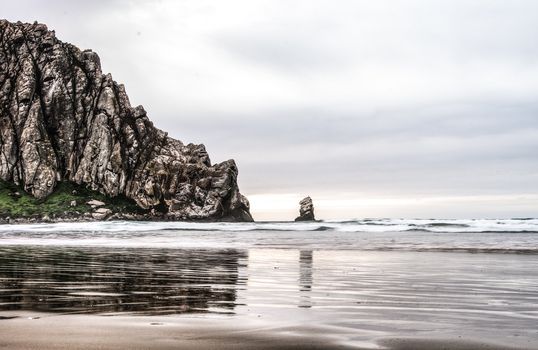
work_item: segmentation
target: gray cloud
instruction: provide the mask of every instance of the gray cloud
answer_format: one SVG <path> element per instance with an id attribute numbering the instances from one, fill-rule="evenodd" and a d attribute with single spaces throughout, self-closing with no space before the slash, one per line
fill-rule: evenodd
<path id="1" fill-rule="evenodd" d="M 61 39 L 100 53 L 104 70 L 112 72 L 116 80 L 125 84 L 133 105 L 143 104 L 156 125 L 186 142 L 205 143 L 214 162 L 234 157 L 239 162 L 241 187 L 248 196 L 272 193 L 310 194 L 327 199 L 396 196 L 418 197 L 479 196 L 498 199 L 460 203 L 452 201 L 422 214 L 440 216 L 451 205 L 450 215 L 501 215 L 490 206 L 506 208 L 506 215 L 533 215 L 538 204 L 528 200 L 519 206 L 517 200 L 502 201 L 498 196 L 538 195 L 538 3 L 530 0 L 426 1 L 249 1 L 245 0 L 213 1 L 21 1 L 3 7 L 3 15 L 12 20 L 46 22 Z M 413 215 L 408 208 L 390 207 L 387 213 Z M 347 208 L 343 216 L 356 216 Z"/>

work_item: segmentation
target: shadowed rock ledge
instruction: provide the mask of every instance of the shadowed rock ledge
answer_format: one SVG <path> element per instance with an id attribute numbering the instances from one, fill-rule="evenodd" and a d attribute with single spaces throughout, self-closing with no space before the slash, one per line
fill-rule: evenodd
<path id="1" fill-rule="evenodd" d="M 122 195 L 135 201 L 138 206 L 151 212 L 166 213 L 166 217 L 181 220 L 211 220 L 252 221 L 248 201 L 239 191 L 237 183 L 238 170 L 233 159 L 212 166 L 204 145 L 185 144 L 153 126 L 142 106 L 131 107 L 123 85 L 116 83 L 110 74 L 102 74 L 98 55 L 90 50 L 82 51 L 70 44 L 62 42 L 43 24 L 12 23 L 0 19 L 0 179 L 19 185 L 35 198 L 44 198 L 51 194 L 59 182 L 73 182 L 112 197 Z"/>

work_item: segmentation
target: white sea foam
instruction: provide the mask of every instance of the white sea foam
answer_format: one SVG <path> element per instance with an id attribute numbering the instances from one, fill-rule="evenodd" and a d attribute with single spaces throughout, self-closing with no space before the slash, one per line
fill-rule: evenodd
<path id="1" fill-rule="evenodd" d="M 84 246 L 146 248 L 161 248 L 180 249 L 184 248 L 221 249 L 275 248 L 284 249 L 326 249 L 452 251 L 519 253 L 538 254 L 538 219 L 511 219 L 495 220 L 491 219 L 469 220 L 369 219 L 360 220 L 304 222 L 210 223 L 170 222 L 129 222 L 123 221 L 11 225 L 0 225 L 0 246 L 13 245 Z"/>
<path id="2" fill-rule="evenodd" d="M 310 222 L 265 222 L 243 223 L 228 223 L 224 222 L 212 223 L 179 222 L 167 221 L 160 222 L 122 221 L 59 223 L 0 225 L 0 232 L 93 232 L 146 232 L 166 230 L 185 231 L 219 231 L 232 232 L 255 231 L 328 231 L 351 232 L 391 232 L 416 231 L 456 233 L 463 232 L 538 232 L 538 219 L 452 219 L 448 220 L 434 219 L 353 219 L 340 221 L 333 220 Z"/>

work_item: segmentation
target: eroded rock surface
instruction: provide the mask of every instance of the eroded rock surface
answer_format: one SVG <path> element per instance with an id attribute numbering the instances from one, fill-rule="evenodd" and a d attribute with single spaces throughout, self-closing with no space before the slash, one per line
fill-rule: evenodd
<path id="1" fill-rule="evenodd" d="M 237 183 L 238 170 L 233 159 L 212 166 L 204 145 L 185 144 L 153 126 L 142 106 L 131 107 L 123 85 L 116 83 L 110 74 L 102 74 L 99 56 L 90 50 L 82 51 L 70 44 L 59 41 L 44 24 L 12 23 L 0 20 L 0 178 L 22 186 L 29 194 L 41 199 L 52 193 L 58 181 L 70 181 L 81 184 L 112 197 L 122 194 L 134 200 L 141 208 L 157 210 L 178 219 L 193 220 L 229 220 L 252 221 L 248 201 L 239 191 Z"/>
<path id="2" fill-rule="evenodd" d="M 315 221 L 314 210 L 313 202 L 311 198 L 308 196 L 303 199 L 299 202 L 300 208 L 300 213 L 299 217 L 296 218 L 295 221 Z"/>

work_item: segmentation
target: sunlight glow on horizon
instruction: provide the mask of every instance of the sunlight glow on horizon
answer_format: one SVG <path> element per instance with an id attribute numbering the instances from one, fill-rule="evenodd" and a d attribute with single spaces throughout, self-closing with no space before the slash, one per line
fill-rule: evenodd
<path id="1" fill-rule="evenodd" d="M 312 194 L 312 198 L 314 203 L 316 218 L 324 220 L 337 219 L 372 218 L 477 218 L 502 218 L 525 217 L 537 217 L 538 195 L 531 194 L 503 195 L 434 196 L 362 197 L 355 195 L 330 196 Z M 284 193 L 282 194 L 254 194 L 248 196 L 251 206 L 251 212 L 255 220 L 262 221 L 290 221 L 299 215 L 299 201 L 307 195 L 292 193 Z M 489 214 L 485 216 L 480 214 L 485 212 Z"/>

